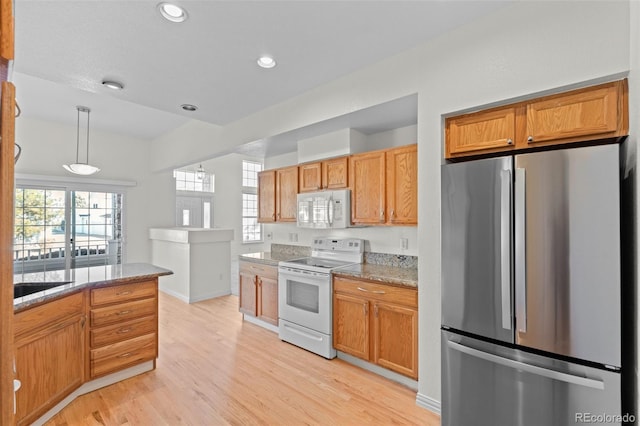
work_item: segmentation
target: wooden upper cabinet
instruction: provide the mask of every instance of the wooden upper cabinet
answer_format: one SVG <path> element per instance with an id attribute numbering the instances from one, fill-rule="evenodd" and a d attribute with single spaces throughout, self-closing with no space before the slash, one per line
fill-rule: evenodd
<path id="1" fill-rule="evenodd" d="M 283 168 L 263 171 L 258 174 L 258 222 L 263 223 L 280 221 L 285 222 L 295 222 L 297 209 L 298 177 L 298 166 L 292 166 Z"/>
<path id="2" fill-rule="evenodd" d="M 385 199 L 386 177 L 385 163 L 386 155 L 385 151 L 375 151 L 366 153 L 352 155 L 349 159 L 349 181 L 352 189 L 351 200 L 351 221 L 355 224 L 377 224 L 384 223 L 386 219 L 385 212 Z"/>
<path id="3" fill-rule="evenodd" d="M 446 157 L 454 157 L 460 155 L 466 155 L 514 149 L 516 121 L 516 107 L 507 107 L 483 111 L 446 119 Z"/>
<path id="4" fill-rule="evenodd" d="M 394 224 L 416 225 L 418 220 L 417 203 L 418 205 L 417 188 L 417 144 L 390 150 L 386 152 L 387 197 L 386 201 L 387 221 Z"/>
<path id="5" fill-rule="evenodd" d="M 14 28 L 13 5 L 13 0 L 0 0 L 0 58 L 5 61 L 9 61 L 14 59 Z"/>
<path id="6" fill-rule="evenodd" d="M 322 164 L 323 163 L 319 162 L 312 163 L 302 164 L 298 166 L 299 172 L 299 188 L 300 192 L 309 192 L 316 191 L 322 189 Z"/>
<path id="7" fill-rule="evenodd" d="M 348 187 L 348 157 L 341 157 L 327 160 L 322 162 L 322 187 L 325 189 L 339 189 Z"/>
<path id="8" fill-rule="evenodd" d="M 262 223 L 269 222 L 275 222 L 276 218 L 276 174 L 275 170 L 269 170 L 258 173 L 258 222 Z"/>
<path id="9" fill-rule="evenodd" d="M 533 147 L 620 137 L 628 134 L 628 87 L 626 79 L 540 98 L 483 111 L 446 118 L 445 157 L 450 158 L 526 149 Z"/>
<path id="10" fill-rule="evenodd" d="M 557 95 L 546 97 L 538 101 L 529 102 L 526 107 L 526 141 L 529 146 L 545 142 L 558 143 L 564 143 L 587 139 L 596 139 L 620 136 L 627 134 L 625 99 L 626 80 L 610 83 Z"/>
<path id="11" fill-rule="evenodd" d="M 296 222 L 297 206 L 298 182 L 298 166 L 276 169 L 276 220 L 282 222 Z"/>
<path id="12" fill-rule="evenodd" d="M 326 160 L 319 162 L 303 164 L 299 165 L 299 192 L 310 192 L 325 189 L 339 189 L 348 187 L 348 156 Z"/>

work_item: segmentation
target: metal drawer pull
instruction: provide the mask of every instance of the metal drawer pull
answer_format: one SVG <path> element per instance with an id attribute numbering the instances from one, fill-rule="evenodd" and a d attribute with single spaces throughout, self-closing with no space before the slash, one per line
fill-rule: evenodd
<path id="1" fill-rule="evenodd" d="M 131 352 L 127 352 L 127 353 L 122 354 L 117 357 L 119 358 L 125 358 L 131 356 L 132 354 Z"/>
<path id="2" fill-rule="evenodd" d="M 118 330 L 117 334 L 122 334 L 130 332 L 133 329 L 129 328 L 124 328 L 126 329 L 122 329 Z"/>
<path id="3" fill-rule="evenodd" d="M 119 312 L 118 311 L 117 315 L 124 315 L 134 312 L 131 310 L 127 310 Z"/>
<path id="4" fill-rule="evenodd" d="M 128 295 L 131 294 L 131 291 L 125 291 L 123 292 L 119 292 L 115 294 L 118 296 Z"/>
<path id="5" fill-rule="evenodd" d="M 370 292 L 376 294 L 386 294 L 386 292 L 381 290 L 368 290 L 361 287 L 357 287 L 357 290 L 364 292 Z"/>

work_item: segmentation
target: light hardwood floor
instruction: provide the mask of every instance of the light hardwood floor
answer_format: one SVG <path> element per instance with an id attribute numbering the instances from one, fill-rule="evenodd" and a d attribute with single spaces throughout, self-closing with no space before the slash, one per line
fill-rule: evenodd
<path id="1" fill-rule="evenodd" d="M 79 398 L 49 421 L 47 425 L 345 425 L 412 425 L 439 426 L 440 421 L 438 416 L 416 405 L 415 391 L 337 359 L 330 361 L 279 340 L 276 334 L 242 320 L 236 296 L 228 296 L 189 305 L 160 292 L 160 355 L 156 370 L 101 389 Z"/>

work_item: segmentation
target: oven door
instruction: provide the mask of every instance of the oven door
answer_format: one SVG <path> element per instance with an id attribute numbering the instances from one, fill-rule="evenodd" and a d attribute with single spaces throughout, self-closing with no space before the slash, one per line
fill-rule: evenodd
<path id="1" fill-rule="evenodd" d="M 285 320 L 325 334 L 331 334 L 331 306 L 332 302 L 331 291 L 331 276 L 329 272 L 323 273 L 296 269 L 280 266 L 279 271 L 278 285 L 279 299 L 279 317 Z"/>

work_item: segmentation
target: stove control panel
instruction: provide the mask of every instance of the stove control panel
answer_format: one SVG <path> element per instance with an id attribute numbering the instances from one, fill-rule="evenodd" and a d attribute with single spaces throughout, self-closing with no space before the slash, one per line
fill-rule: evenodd
<path id="1" fill-rule="evenodd" d="M 333 251 L 357 253 L 364 253 L 364 240 L 352 238 L 341 239 L 323 238 L 313 238 L 311 248 L 314 251 Z"/>

